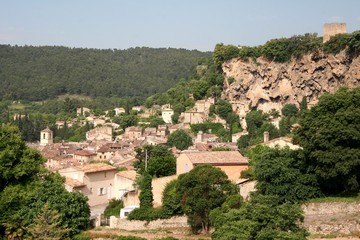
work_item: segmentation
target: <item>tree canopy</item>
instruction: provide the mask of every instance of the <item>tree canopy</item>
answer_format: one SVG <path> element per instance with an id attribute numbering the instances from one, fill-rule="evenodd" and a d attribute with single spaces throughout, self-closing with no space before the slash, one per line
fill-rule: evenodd
<path id="1" fill-rule="evenodd" d="M 256 194 L 252 196 L 249 202 L 240 204 L 240 208 L 235 208 L 223 207 L 212 210 L 211 215 L 215 230 L 212 234 L 212 239 L 218 240 L 247 239 L 257 239 L 261 240 L 270 239 L 280 239 L 305 240 L 308 234 L 304 228 L 300 227 L 299 223 L 303 221 L 302 209 L 297 205 L 286 203 L 282 203 L 277 196 Z"/>
<path id="2" fill-rule="evenodd" d="M 187 173 L 179 176 L 178 182 L 176 189 L 181 197 L 181 204 L 184 212 L 188 217 L 188 221 L 194 233 L 200 230 L 208 232 L 211 225 L 209 215 L 211 210 L 222 205 L 228 196 L 238 192 L 237 186 L 230 181 L 225 173 L 221 170 L 208 165 L 199 165 Z"/>
<path id="3" fill-rule="evenodd" d="M 0 159 L 1 163 L 0 180 L 1 184 L 0 191 L 0 236 L 21 232 L 25 235 L 31 234 L 28 231 L 30 225 L 37 224 L 35 221 L 47 202 L 50 211 L 57 211 L 60 216 L 56 220 L 63 227 L 69 230 L 70 235 L 76 234 L 81 230 L 87 228 L 89 224 L 90 210 L 85 196 L 77 192 L 72 193 L 67 191 L 64 186 L 64 179 L 57 174 L 51 173 L 44 169 L 42 165 L 44 161 L 39 152 L 29 148 L 25 144 L 21 139 L 19 132 L 16 127 L 8 125 L 0 125 Z"/>
<path id="4" fill-rule="evenodd" d="M 291 150 L 287 148 L 282 149 L 265 147 L 257 156 L 253 156 L 255 169 L 255 178 L 257 179 L 257 183 L 256 187 L 259 193 L 266 195 L 275 195 L 279 197 L 279 201 L 283 202 L 296 203 L 309 199 L 321 196 L 321 191 L 319 188 L 315 174 L 306 173 L 306 168 L 301 166 L 302 158 L 302 154 L 301 150 L 297 151 Z"/>
<path id="5" fill-rule="evenodd" d="M 176 159 L 174 155 L 170 152 L 166 146 L 160 145 L 146 145 L 142 148 L 136 148 L 136 160 L 134 163 L 134 167 L 139 174 L 143 174 L 146 172 L 153 177 L 160 177 L 172 175 L 176 173 Z M 144 168 L 146 164 L 147 169 Z"/>
<path id="6" fill-rule="evenodd" d="M 155 48 L 137 47 L 124 50 L 112 49 L 105 50 L 73 48 L 49 46 L 44 47 L 0 45 L 0 61 L 1 69 L 0 80 L 2 84 L 0 91 L 0 99 L 37 101 L 54 98 L 67 93 L 84 95 L 93 97 L 102 96 L 115 96 L 119 97 L 132 96 L 140 96 L 144 98 L 154 94 L 164 92 L 183 78 L 188 79 L 192 73 L 192 68 L 200 58 L 210 57 L 210 53 L 206 53 L 195 50 L 191 50 L 168 48 Z"/>
<path id="7" fill-rule="evenodd" d="M 309 110 L 304 113 L 300 121 L 300 127 L 296 134 L 296 139 L 303 148 L 305 155 L 306 163 L 309 172 L 315 173 L 317 177 L 322 190 L 328 193 L 354 192 L 360 189 L 359 178 L 360 180 L 360 92 L 360 88 L 350 89 L 343 88 L 332 94 L 325 94 L 320 98 L 318 103 Z"/>
<path id="8" fill-rule="evenodd" d="M 172 146 L 170 147 L 175 146 L 177 149 L 184 150 L 193 145 L 191 136 L 185 131 L 181 129 L 179 129 L 167 136 L 167 145 Z"/>

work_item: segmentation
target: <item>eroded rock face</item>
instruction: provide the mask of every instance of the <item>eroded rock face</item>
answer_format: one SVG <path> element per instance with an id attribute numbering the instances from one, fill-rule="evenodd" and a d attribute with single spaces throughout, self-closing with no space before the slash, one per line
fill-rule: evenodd
<path id="1" fill-rule="evenodd" d="M 342 86 L 346 86 L 352 88 L 360 86 L 360 57 L 349 58 L 344 51 L 337 55 L 330 55 L 319 52 L 303 56 L 301 59 L 294 59 L 287 63 L 278 63 L 269 61 L 263 58 L 258 58 L 255 63 L 255 60 L 244 61 L 240 59 L 233 59 L 224 63 L 222 67 L 225 76 L 224 89 L 224 97 L 232 103 L 234 109 L 240 116 L 249 111 L 253 107 L 268 112 L 273 108 L 281 112 L 282 107 L 287 103 L 292 103 L 298 106 L 305 95 L 309 105 L 316 103 L 321 95 L 326 92 L 333 92 Z M 235 80 L 229 85 L 229 77 Z"/>

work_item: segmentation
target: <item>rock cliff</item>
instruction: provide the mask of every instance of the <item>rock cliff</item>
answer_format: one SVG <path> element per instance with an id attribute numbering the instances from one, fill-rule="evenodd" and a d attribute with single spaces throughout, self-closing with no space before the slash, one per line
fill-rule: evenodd
<path id="1" fill-rule="evenodd" d="M 285 63 L 278 63 L 267 60 L 261 57 L 255 60 L 244 61 L 240 59 L 233 59 L 226 62 L 222 65 L 225 79 L 224 84 L 224 97 L 232 103 L 234 109 L 240 116 L 244 116 L 253 107 L 267 112 L 274 108 L 280 112 L 283 105 L 287 103 L 293 103 L 299 105 L 305 95 L 308 101 L 309 106 L 316 103 L 321 95 L 326 92 L 333 92 L 342 86 L 346 86 L 350 88 L 360 86 L 360 56 L 352 58 L 347 56 L 344 50 L 342 52 L 336 55 L 332 55 L 319 52 L 306 55 L 299 59 L 293 59 L 289 62 Z"/>

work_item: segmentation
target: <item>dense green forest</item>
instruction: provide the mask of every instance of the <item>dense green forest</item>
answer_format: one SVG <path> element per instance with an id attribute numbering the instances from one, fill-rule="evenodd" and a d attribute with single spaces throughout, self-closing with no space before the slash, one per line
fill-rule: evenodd
<path id="1" fill-rule="evenodd" d="M 152 49 L 154 48 L 138 47 L 124 50 L 110 49 L 106 50 L 73 48 L 49 46 L 41 47 L 0 45 L 0 81 L 2 86 L 0 90 L 0 99 L 7 100 L 20 100 L 35 101 L 51 99 L 64 94 L 76 94 L 94 97 L 122 97 L 135 96 L 145 98 L 154 94 L 164 92 L 182 79 L 188 79 L 199 59 L 208 57 L 212 54 L 193 50 L 166 48 Z"/>

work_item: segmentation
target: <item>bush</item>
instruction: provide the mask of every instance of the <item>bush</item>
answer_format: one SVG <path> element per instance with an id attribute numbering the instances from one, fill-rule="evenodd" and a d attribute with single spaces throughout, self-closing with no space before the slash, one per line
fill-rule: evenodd
<path id="1" fill-rule="evenodd" d="M 119 216 L 120 210 L 122 207 L 123 209 L 123 202 L 121 200 L 113 199 L 109 202 L 109 204 L 104 211 L 104 215 L 107 217 L 112 216 Z"/>
<path id="2" fill-rule="evenodd" d="M 130 220 L 134 220 L 151 221 L 158 219 L 165 219 L 171 217 L 164 213 L 164 212 L 162 208 L 136 208 L 138 209 L 134 209 L 128 216 L 129 221 Z"/>

